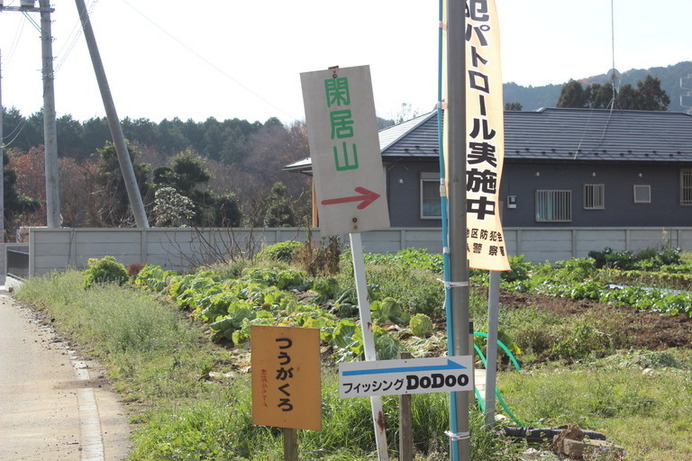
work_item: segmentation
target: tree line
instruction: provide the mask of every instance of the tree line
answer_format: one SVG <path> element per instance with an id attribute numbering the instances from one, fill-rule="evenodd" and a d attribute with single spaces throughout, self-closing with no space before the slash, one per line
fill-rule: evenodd
<path id="1" fill-rule="evenodd" d="M 305 126 L 299 123 L 286 127 L 275 117 L 263 123 L 236 119 L 220 121 L 210 118 L 203 122 L 175 119 L 156 123 L 146 119 L 123 119 L 122 124 L 140 190 L 151 225 L 164 226 L 295 226 L 304 224 L 305 216 L 309 215 L 310 191 L 308 177 L 283 171 L 284 166 L 309 155 Z M 57 119 L 57 129 L 62 225 L 72 227 L 128 227 L 134 223 L 106 118 L 93 118 L 81 123 L 68 115 Z M 40 111 L 26 118 L 12 107 L 4 112 L 5 154 L 5 226 L 10 239 L 19 226 L 45 226 L 45 179 L 43 143 L 43 116 Z"/>
<path id="2" fill-rule="evenodd" d="M 201 123 L 190 119 L 186 121 L 176 118 L 171 120 L 165 119 L 158 123 L 145 118 L 136 119 L 124 118 L 121 123 L 125 137 L 136 145 L 154 147 L 164 156 L 171 156 L 190 148 L 206 158 L 219 162 L 228 164 L 238 162 L 247 154 L 248 139 L 263 129 L 284 126 L 278 118 L 270 118 L 264 123 L 247 121 L 235 118 L 221 121 L 211 117 Z M 59 156 L 85 160 L 112 138 L 107 119 L 103 117 L 97 117 L 81 122 L 68 115 L 64 115 L 56 119 L 57 129 Z M 39 111 L 27 117 L 23 116 L 15 107 L 4 111 L 4 136 L 8 146 L 17 148 L 25 152 L 43 143 L 43 112 Z"/>
<path id="3" fill-rule="evenodd" d="M 630 84 L 625 84 L 618 88 L 614 87 L 612 83 L 594 83 L 585 86 L 577 81 L 571 80 L 562 87 L 560 97 L 557 103 L 557 107 L 608 109 L 666 111 L 671 101 L 669 96 L 661 87 L 661 80 L 649 75 L 645 79 L 637 82 L 636 87 Z"/>
<path id="4" fill-rule="evenodd" d="M 618 88 L 611 83 L 600 84 L 596 83 L 585 85 L 578 81 L 571 79 L 562 87 L 556 107 L 573 108 L 636 110 L 667 111 L 671 102 L 670 98 L 662 88 L 660 79 L 648 75 L 645 79 L 637 82 L 636 87 L 630 84 L 625 84 Z M 523 110 L 522 104 L 518 102 L 507 102 L 504 110 L 513 111 L 519 111 Z"/>

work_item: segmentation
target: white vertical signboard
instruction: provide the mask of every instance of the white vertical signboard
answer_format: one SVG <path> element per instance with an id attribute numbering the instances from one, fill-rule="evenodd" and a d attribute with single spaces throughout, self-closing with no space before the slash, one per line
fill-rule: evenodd
<path id="1" fill-rule="evenodd" d="M 377 125 L 369 65 L 301 73 L 301 78 L 315 188 L 321 236 L 362 232 L 390 227 L 386 196 L 385 177 L 381 159 Z"/>

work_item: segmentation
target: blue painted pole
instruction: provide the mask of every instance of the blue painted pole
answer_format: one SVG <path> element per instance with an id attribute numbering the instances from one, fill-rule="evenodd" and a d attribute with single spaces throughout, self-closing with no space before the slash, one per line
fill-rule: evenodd
<path id="1" fill-rule="evenodd" d="M 471 346 L 469 332 L 470 317 L 469 308 L 469 275 L 466 242 L 467 217 L 466 212 L 466 92 L 465 63 L 466 46 L 465 31 L 465 2 L 460 0 L 446 0 L 445 27 L 446 32 L 444 41 L 445 49 L 443 78 L 446 83 L 445 107 L 444 134 L 447 138 L 444 142 L 447 162 L 444 178 L 447 194 L 447 225 L 445 254 L 448 254 L 449 268 L 446 284 L 447 293 L 446 302 L 448 321 L 448 343 L 449 355 L 460 356 L 467 356 L 471 354 Z M 469 406 L 470 397 L 468 392 L 455 392 L 450 402 L 450 453 L 454 461 L 461 460 L 466 461 L 470 460 Z"/>

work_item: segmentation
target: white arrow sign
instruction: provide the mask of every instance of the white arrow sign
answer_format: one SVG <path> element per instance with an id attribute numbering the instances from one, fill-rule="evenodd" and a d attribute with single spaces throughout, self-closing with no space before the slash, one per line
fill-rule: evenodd
<path id="1" fill-rule="evenodd" d="M 381 395 L 398 395 L 424 393 L 465 391 L 473 390 L 473 364 L 471 356 L 446 357 L 414 359 L 353 362 L 339 364 L 339 397 L 357 397 Z"/>

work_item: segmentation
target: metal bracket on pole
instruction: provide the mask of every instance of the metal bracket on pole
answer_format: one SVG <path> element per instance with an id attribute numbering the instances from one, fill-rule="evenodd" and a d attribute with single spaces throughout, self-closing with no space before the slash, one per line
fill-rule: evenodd
<path id="1" fill-rule="evenodd" d="M 445 281 L 441 279 L 437 280 L 443 283 L 445 288 L 455 288 L 466 287 L 470 286 L 468 281 L 456 282 L 449 281 Z"/>
<path id="2" fill-rule="evenodd" d="M 470 432 L 453 433 L 450 431 L 446 431 L 445 434 L 446 435 L 453 441 L 458 441 L 463 440 L 470 439 Z"/>

